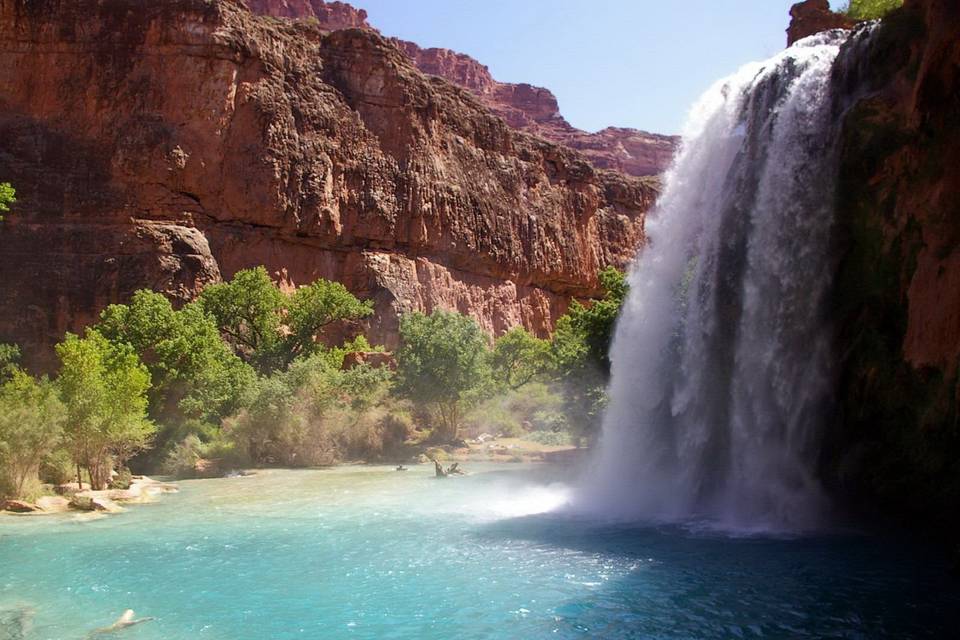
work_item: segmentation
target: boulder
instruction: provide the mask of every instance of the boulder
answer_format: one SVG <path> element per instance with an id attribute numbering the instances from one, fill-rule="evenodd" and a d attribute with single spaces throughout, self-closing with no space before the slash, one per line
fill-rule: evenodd
<path id="1" fill-rule="evenodd" d="M 37 504 L 44 512 L 51 513 L 63 512 L 69 509 L 70 501 L 69 499 L 62 496 L 45 496 L 38 499 Z"/>
<path id="2" fill-rule="evenodd" d="M 3 510 L 4 510 L 16 513 L 33 513 L 42 511 L 41 507 L 36 504 L 21 500 L 13 499 L 8 499 L 3 504 Z"/>
<path id="3" fill-rule="evenodd" d="M 107 513 L 117 513 L 124 510 L 108 497 L 97 492 L 88 492 L 85 494 L 76 494 L 70 501 L 70 507 L 83 511 L 91 511 Z"/>

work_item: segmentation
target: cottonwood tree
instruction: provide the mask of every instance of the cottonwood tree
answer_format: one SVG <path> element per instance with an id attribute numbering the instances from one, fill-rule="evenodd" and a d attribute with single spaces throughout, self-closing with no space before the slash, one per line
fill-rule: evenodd
<path id="1" fill-rule="evenodd" d="M 197 303 L 186 305 L 182 310 L 176 310 L 164 295 L 147 290 L 136 291 L 129 304 L 109 306 L 101 315 L 96 331 L 113 343 L 130 343 L 151 374 L 150 413 L 153 418 L 167 422 L 180 422 L 186 419 L 215 420 L 236 411 L 245 390 L 256 379 L 253 370 L 239 359 L 224 342 L 213 318 Z"/>
<path id="2" fill-rule="evenodd" d="M 438 439 L 442 441 L 455 441 L 458 437 L 459 424 L 465 403 L 490 381 L 487 338 L 473 320 L 456 312 L 436 311 L 429 315 L 417 312 L 402 316 L 400 323 L 400 347 L 397 353 L 398 373 L 398 391 L 411 400 L 433 407 L 438 414 L 442 430 Z"/>
<path id="3" fill-rule="evenodd" d="M 550 342 L 536 337 L 520 326 L 507 332 L 495 341 L 490 363 L 493 376 L 497 383 L 510 390 L 516 390 L 530 383 L 553 367 L 553 358 Z"/>
<path id="4" fill-rule="evenodd" d="M 55 348 L 62 364 L 57 382 L 66 408 L 65 444 L 78 468 L 78 484 L 80 480 L 80 467 L 87 469 L 94 490 L 107 487 L 113 465 L 123 467 L 132 456 L 148 447 L 156 428 L 147 416 L 147 392 L 150 386 L 150 374 L 129 344 L 112 343 L 91 328 L 83 338 L 70 334 Z"/>
<path id="5" fill-rule="evenodd" d="M 297 358 L 309 356 L 323 349 L 319 339 L 324 329 L 337 322 L 361 319 L 372 314 L 372 303 L 360 301 L 341 284 L 320 279 L 289 294 L 282 292 L 270 278 L 264 267 L 239 271 L 230 282 L 208 286 L 202 293 L 200 299 L 203 308 L 213 316 L 222 334 L 240 356 L 264 374 L 285 369 Z"/>
<path id="6" fill-rule="evenodd" d="M 558 319 L 552 346 L 558 379 L 565 385 L 564 404 L 569 423 L 583 436 L 590 439 L 598 435 L 603 411 L 607 403 L 606 388 L 610 372 L 609 352 L 618 316 L 628 293 L 628 285 L 623 273 L 609 266 L 599 273 L 599 279 L 605 291 L 603 298 L 584 304 L 574 300 L 566 314 Z"/>
<path id="7" fill-rule="evenodd" d="M 65 407 L 61 402 L 53 385 L 45 379 L 37 380 L 20 370 L 15 370 L 7 381 L 0 385 L 0 477 L 0 493 L 7 492 L 16 497 L 23 497 L 29 486 L 38 484 L 38 470 L 44 458 L 54 451 L 60 442 L 66 415 Z"/>

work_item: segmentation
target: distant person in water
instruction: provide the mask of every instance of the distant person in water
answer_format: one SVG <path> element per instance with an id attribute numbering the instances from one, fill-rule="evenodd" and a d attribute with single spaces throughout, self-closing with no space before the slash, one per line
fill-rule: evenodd
<path id="1" fill-rule="evenodd" d="M 134 610 L 127 609 L 111 626 L 94 630 L 88 636 L 88 638 L 111 634 L 142 623 L 154 620 L 156 618 L 148 617 L 138 619 L 134 619 Z"/>
<path id="2" fill-rule="evenodd" d="M 403 465 L 401 464 L 396 467 L 396 471 L 405 471 L 408 469 Z"/>
<path id="3" fill-rule="evenodd" d="M 30 632 L 34 615 L 34 608 L 27 606 L 23 606 L 13 610 L 0 611 L 0 640 L 25 640 Z"/>

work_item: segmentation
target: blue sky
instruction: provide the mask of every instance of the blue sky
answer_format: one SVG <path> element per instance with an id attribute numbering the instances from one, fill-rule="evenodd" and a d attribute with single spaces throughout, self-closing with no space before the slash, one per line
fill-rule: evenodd
<path id="1" fill-rule="evenodd" d="M 573 125 L 590 131 L 609 126 L 627 126 L 662 133 L 679 133 L 685 114 L 695 100 L 715 80 L 736 70 L 744 63 L 768 57 L 785 47 L 789 8 L 794 0 L 475 0 L 351 0 L 353 5 L 367 9 L 371 23 L 385 34 L 415 41 L 423 47 L 439 46 L 467 53 L 488 66 L 499 81 L 525 82 L 550 88 L 558 97 L 562 112 Z"/>

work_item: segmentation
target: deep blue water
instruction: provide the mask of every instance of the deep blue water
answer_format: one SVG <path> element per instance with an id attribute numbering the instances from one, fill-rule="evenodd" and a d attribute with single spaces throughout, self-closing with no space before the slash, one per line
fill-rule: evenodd
<path id="1" fill-rule="evenodd" d="M 112 517 L 93 519 L 75 517 L 0 518 L 0 610 L 29 609 L 34 620 L 27 639 L 77 639 L 113 621 L 127 607 L 157 619 L 113 636 L 141 640 L 336 638 L 663 638 L 954 638 L 960 605 L 959 585 L 947 575 L 942 557 L 902 541 L 850 534 L 795 539 L 727 536 L 671 527 L 608 525 L 543 511 L 563 502 L 567 488 L 550 480 L 550 471 L 523 466 L 472 466 L 476 474 L 439 482 L 425 465 L 401 474 L 386 468 L 360 467 L 326 471 L 275 471 L 252 478 L 185 482 L 180 493 Z"/>

